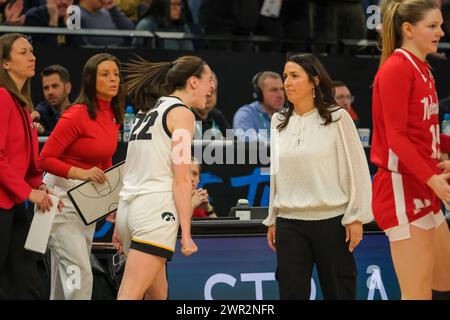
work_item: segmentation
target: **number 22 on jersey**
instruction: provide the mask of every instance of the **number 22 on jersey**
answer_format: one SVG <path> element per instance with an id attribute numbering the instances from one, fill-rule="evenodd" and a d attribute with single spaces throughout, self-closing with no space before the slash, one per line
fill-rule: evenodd
<path id="1" fill-rule="evenodd" d="M 148 132 L 155 122 L 158 116 L 158 111 L 156 110 L 148 114 L 138 113 L 136 116 L 136 123 L 131 133 L 129 140 L 130 142 L 136 140 L 151 140 L 152 136 L 151 132 Z"/>

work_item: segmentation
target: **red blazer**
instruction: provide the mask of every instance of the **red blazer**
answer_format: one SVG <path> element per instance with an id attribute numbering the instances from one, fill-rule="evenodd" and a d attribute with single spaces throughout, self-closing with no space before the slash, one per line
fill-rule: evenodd
<path id="1" fill-rule="evenodd" d="M 27 198 L 32 190 L 42 184 L 42 172 L 37 169 L 38 144 L 37 133 L 35 129 L 29 112 L 20 106 L 18 102 L 4 87 L 0 87 L 0 208 L 9 209 L 15 205 L 24 202 Z"/>

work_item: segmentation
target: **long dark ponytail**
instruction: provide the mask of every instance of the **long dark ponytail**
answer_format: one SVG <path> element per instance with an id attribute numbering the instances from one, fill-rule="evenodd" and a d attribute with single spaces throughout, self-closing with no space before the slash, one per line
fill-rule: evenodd
<path id="1" fill-rule="evenodd" d="M 127 73 L 126 78 L 125 89 L 126 93 L 136 108 L 145 112 L 153 108 L 158 98 L 169 94 L 176 90 L 185 88 L 188 79 L 192 76 L 200 78 L 203 72 L 205 63 L 201 58 L 194 56 L 183 56 L 172 62 L 150 62 L 140 57 L 138 57 L 130 62 L 125 64 L 123 69 Z"/>

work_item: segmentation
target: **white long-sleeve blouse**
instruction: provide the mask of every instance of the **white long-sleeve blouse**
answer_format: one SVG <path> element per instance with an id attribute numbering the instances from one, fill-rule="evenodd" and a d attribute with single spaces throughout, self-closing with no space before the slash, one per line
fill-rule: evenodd
<path id="1" fill-rule="evenodd" d="M 268 226 L 273 225 L 278 217 L 290 219 L 311 220 L 319 220 L 332 218 L 342 215 L 342 224 L 347 225 L 356 220 L 366 223 L 370 222 L 373 218 L 371 207 L 371 182 L 368 164 L 365 155 L 357 130 L 349 114 L 343 109 L 336 109 L 332 114 L 333 122 L 325 127 L 317 109 L 313 110 L 301 116 L 294 113 L 290 118 L 287 127 L 281 130 L 275 129 L 283 119 L 283 115 L 277 113 L 272 116 L 271 153 L 270 200 L 268 217 L 262 222 Z"/>

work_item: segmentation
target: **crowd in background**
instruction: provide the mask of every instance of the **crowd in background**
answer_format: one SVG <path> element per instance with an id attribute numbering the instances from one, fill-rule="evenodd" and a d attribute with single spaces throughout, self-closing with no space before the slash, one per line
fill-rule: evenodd
<path id="1" fill-rule="evenodd" d="M 81 14 L 81 29 L 144 30 L 155 32 L 179 32 L 209 37 L 208 41 L 188 38 L 184 40 L 168 39 L 162 41 L 162 47 L 166 49 L 181 50 L 205 49 L 212 50 L 248 50 L 253 44 L 243 41 L 229 41 L 230 37 L 264 36 L 285 41 L 286 42 L 259 42 L 256 49 L 260 51 L 282 51 L 294 50 L 298 51 L 311 50 L 315 52 L 322 51 L 327 44 L 335 43 L 340 39 L 376 39 L 378 35 L 376 30 L 365 22 L 375 12 L 369 6 L 378 4 L 378 0 L 287 0 L 279 1 L 257 0 L 75 0 L 18 0 L 14 1 L 0 0 L 0 22 L 4 25 L 19 26 L 66 27 L 67 9 L 70 5 L 79 5 Z M 64 45 L 126 46 L 146 44 L 142 38 L 100 37 L 88 37 L 60 35 L 34 35 L 33 40 L 40 43 Z M 442 41 L 448 41 L 450 33 L 450 1 L 440 0 L 445 22 L 444 27 L 446 36 Z M 217 41 L 224 36 L 228 41 Z"/>

